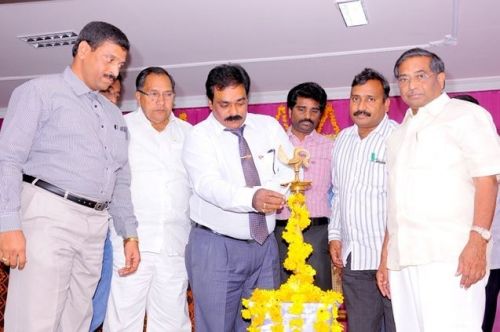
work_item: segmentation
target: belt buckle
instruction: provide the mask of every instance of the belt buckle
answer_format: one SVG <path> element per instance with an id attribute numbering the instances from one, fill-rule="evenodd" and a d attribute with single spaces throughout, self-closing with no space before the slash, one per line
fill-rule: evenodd
<path id="1" fill-rule="evenodd" d="M 107 202 L 101 203 L 102 202 L 97 202 L 95 206 L 94 205 L 94 210 L 101 211 L 103 211 L 106 207 L 107 209 L 108 204 Z"/>

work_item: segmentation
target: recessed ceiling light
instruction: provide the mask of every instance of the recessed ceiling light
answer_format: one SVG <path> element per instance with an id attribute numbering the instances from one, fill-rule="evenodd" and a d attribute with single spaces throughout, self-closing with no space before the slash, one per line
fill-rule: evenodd
<path id="1" fill-rule="evenodd" d="M 61 32 L 56 32 L 50 33 L 19 36 L 17 38 L 27 43 L 35 48 L 41 48 L 56 47 L 75 44 L 78 34 L 72 31 L 65 31 Z"/>
<path id="2" fill-rule="evenodd" d="M 364 25 L 368 24 L 366 13 L 363 5 L 362 0 L 336 0 L 337 4 L 338 5 L 345 23 L 347 27 L 357 26 Z"/>

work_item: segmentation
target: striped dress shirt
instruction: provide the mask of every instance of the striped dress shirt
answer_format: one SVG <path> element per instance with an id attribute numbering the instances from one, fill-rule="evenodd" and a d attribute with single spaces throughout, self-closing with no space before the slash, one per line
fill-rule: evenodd
<path id="1" fill-rule="evenodd" d="M 111 201 L 109 208 L 117 233 L 124 237 L 136 236 L 137 221 L 133 212 L 130 193 L 130 171 L 128 161 L 128 131 L 120 109 L 97 91 L 91 91 L 87 85 L 77 77 L 69 66 L 62 74 L 43 76 L 27 82 L 15 89 L 11 97 L 0 135 L 0 232 L 21 229 L 20 213 L 22 182 L 22 173 L 37 177 L 72 193 L 96 201 Z"/>
<path id="2" fill-rule="evenodd" d="M 380 123 L 367 137 L 361 139 L 356 125 L 347 128 L 340 132 L 334 143 L 332 158 L 332 178 L 333 188 L 332 215 L 329 227 L 329 240 L 342 240 L 342 257 L 345 266 L 348 255 L 351 254 L 351 270 L 375 270 L 379 267 L 381 249 L 386 227 L 387 215 L 387 179 L 385 159 L 386 140 L 397 124 L 386 116 Z"/>

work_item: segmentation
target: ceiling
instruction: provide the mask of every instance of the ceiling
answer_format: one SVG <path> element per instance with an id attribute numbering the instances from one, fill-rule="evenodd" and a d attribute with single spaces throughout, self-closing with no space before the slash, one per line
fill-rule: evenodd
<path id="1" fill-rule="evenodd" d="M 305 81 L 316 81 L 327 90 L 329 99 L 346 98 L 353 76 L 366 67 L 372 67 L 384 73 L 393 84 L 392 68 L 397 57 L 405 50 L 414 46 L 426 47 L 440 55 L 447 66 L 447 91 L 464 91 L 500 89 L 500 1 L 488 0 L 463 1 L 455 0 L 364 0 L 369 22 L 366 26 L 347 28 L 342 19 L 335 0 L 255 0 L 249 1 L 227 0 L 105 0 L 88 0 L 0 1 L 0 114 L 5 111 L 11 91 L 26 80 L 42 75 L 61 72 L 71 61 L 71 46 L 36 49 L 18 40 L 17 36 L 71 30 L 78 32 L 88 21 L 101 20 L 114 24 L 126 33 L 131 43 L 130 58 L 125 72 L 123 109 L 134 109 L 133 97 L 135 77 L 146 66 L 162 66 L 171 72 L 177 83 L 177 107 L 205 106 L 204 84 L 208 71 L 217 64 L 229 62 L 241 62 L 252 78 L 251 103 L 284 101 L 287 92 L 292 86 Z"/>

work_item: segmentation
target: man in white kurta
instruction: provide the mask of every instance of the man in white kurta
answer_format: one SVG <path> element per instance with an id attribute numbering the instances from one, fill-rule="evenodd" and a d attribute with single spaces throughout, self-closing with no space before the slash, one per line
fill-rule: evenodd
<path id="1" fill-rule="evenodd" d="M 114 252 L 114 272 L 106 320 L 104 325 L 105 331 L 142 331 L 145 311 L 147 312 L 147 331 L 169 331 L 173 332 L 192 331 L 187 309 L 186 292 L 188 283 L 184 259 L 184 250 L 190 229 L 189 212 L 189 198 L 191 193 L 186 172 L 181 161 L 181 152 L 186 134 L 190 131 L 191 125 L 175 117 L 172 111 L 174 95 L 174 81 L 163 68 L 151 67 L 142 71 L 137 78 L 137 99 L 140 106 L 136 111 L 125 116 L 130 137 L 129 160 L 132 175 L 131 184 L 132 199 L 134 210 L 139 222 L 138 233 L 140 241 L 141 262 L 140 267 L 135 274 L 124 278 L 119 276 L 117 268 L 122 266 L 123 255 L 120 241 L 112 240 Z"/>
<path id="2" fill-rule="evenodd" d="M 437 55 L 422 49 L 413 49 L 404 53 L 396 63 L 395 72 L 403 99 L 410 107 L 401 125 L 394 131 L 387 144 L 388 190 L 388 228 L 383 250 L 381 266 L 377 275 L 378 285 L 384 294 L 391 296 L 397 331 L 409 332 L 416 331 L 435 332 L 447 331 L 480 332 L 484 308 L 484 288 L 487 278 L 487 250 L 497 190 L 496 174 L 500 173 L 500 150 L 494 125 L 489 113 L 481 107 L 464 101 L 451 99 L 443 92 L 445 79 L 444 64 Z"/>

